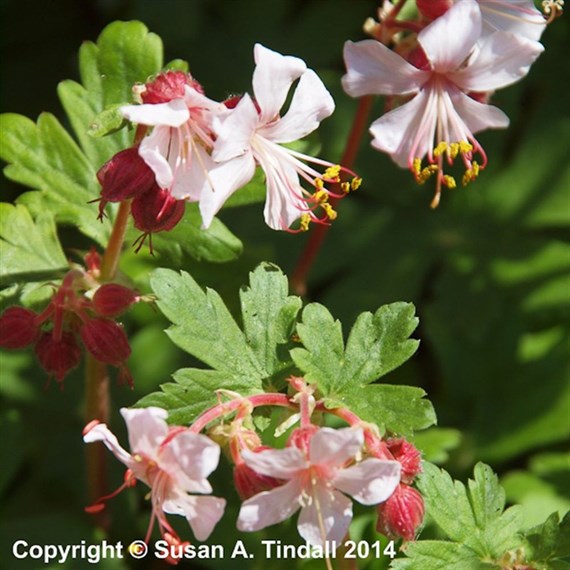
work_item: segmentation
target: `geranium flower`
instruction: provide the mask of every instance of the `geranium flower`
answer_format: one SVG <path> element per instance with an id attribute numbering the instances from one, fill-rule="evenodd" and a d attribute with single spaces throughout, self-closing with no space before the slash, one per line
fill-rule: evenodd
<path id="1" fill-rule="evenodd" d="M 327 201 L 329 193 L 323 186 L 328 182 L 339 182 L 340 167 L 295 151 L 282 145 L 299 140 L 315 130 L 321 121 L 333 113 L 334 105 L 332 97 L 314 71 L 308 69 L 302 59 L 283 55 L 256 44 L 253 50 L 256 66 L 253 77 L 254 98 L 244 94 L 230 114 L 216 121 L 215 129 L 217 137 L 211 157 L 221 165 L 209 172 L 211 187 L 206 186 L 200 197 L 200 208 L 205 227 L 232 193 L 252 179 L 257 163 L 265 171 L 267 186 L 267 196 L 264 214 L 266 223 L 273 229 L 286 229 L 301 216 L 304 230 L 310 221 L 324 221 L 337 216 Z M 282 118 L 279 114 L 293 83 L 298 80 L 298 84 L 293 95 L 288 110 Z M 327 216 L 320 220 L 313 212 L 318 205 L 322 207 Z M 305 162 L 313 163 L 325 168 L 325 173 L 320 172 Z M 313 187 L 311 191 L 304 189 L 300 182 L 300 178 Z"/>
<path id="2" fill-rule="evenodd" d="M 279 450 L 265 450 L 254 453 L 247 450 L 242 451 L 242 456 L 246 464 L 257 473 L 271 477 L 288 480 L 286 484 L 258 494 L 245 501 L 240 510 L 237 526 L 241 531 L 255 531 L 283 521 L 302 509 L 297 524 L 300 535 L 308 542 L 314 545 L 321 545 L 326 541 L 341 541 L 347 532 L 352 516 L 352 501 L 342 493 L 350 495 L 364 505 L 378 504 L 388 499 L 400 482 L 400 464 L 396 461 L 369 458 L 346 467 L 362 449 L 364 437 L 361 429 L 348 428 L 340 429 L 321 428 L 311 437 L 307 454 L 297 447 L 290 447 Z"/>
<path id="3" fill-rule="evenodd" d="M 158 521 L 161 534 L 170 541 L 178 537 L 165 517 L 165 513 L 182 515 L 187 519 L 196 538 L 201 541 L 206 540 L 223 514 L 226 500 L 217 497 L 189 495 L 189 493 L 211 494 L 212 489 L 206 478 L 217 467 L 221 448 L 206 436 L 192 433 L 185 428 L 171 428 L 166 424 L 167 412 L 160 408 L 151 407 L 144 409 L 121 409 L 121 413 L 127 424 L 131 454 L 122 448 L 114 434 L 103 424 L 93 421 L 84 429 L 84 442 L 102 441 L 127 468 L 125 483 L 116 491 L 87 509 L 95 513 L 103 508 L 103 501 L 114 496 L 124 488 L 135 484 L 137 479 L 143 482 L 151 488 L 152 515 L 145 541 L 149 541 L 154 520 Z"/>
<path id="4" fill-rule="evenodd" d="M 510 85 L 525 75 L 530 65 L 544 49 L 541 44 L 508 32 L 497 32 L 481 39 L 481 14 L 477 3 L 472 0 L 462 0 L 421 31 L 417 37 L 423 56 L 421 69 L 412 65 L 378 41 L 366 40 L 356 43 L 346 42 L 344 52 L 348 72 L 342 80 L 345 91 L 355 97 L 367 94 L 414 96 L 410 101 L 374 121 L 370 128 L 374 147 L 389 154 L 398 165 L 410 168 L 420 184 L 436 172 L 437 188 L 431 207 L 437 206 L 442 185 L 455 188 L 455 179 L 443 173 L 443 159 L 450 165 L 459 154 L 465 166 L 464 184 L 476 178 L 480 169 L 485 167 L 488 158 L 473 134 L 488 128 L 505 128 L 509 122 L 508 117 L 498 108 L 480 102 L 469 96 L 470 93 L 487 92 Z M 428 165 L 423 168 L 422 159 L 427 153 Z M 474 160 L 474 154 L 480 154 L 481 162 Z"/>
<path id="5" fill-rule="evenodd" d="M 154 173 L 159 186 L 169 191 L 174 198 L 197 201 L 201 190 L 208 175 L 208 170 L 212 165 L 208 152 L 212 147 L 213 143 L 211 126 L 213 117 L 216 113 L 223 113 L 227 111 L 225 106 L 206 97 L 201 91 L 201 87 L 186 74 L 179 72 L 171 72 L 161 75 L 145 87 L 151 95 L 149 103 L 145 103 L 145 91 L 143 91 L 143 104 L 122 106 L 120 111 L 126 118 L 135 123 L 154 127 L 151 134 L 143 139 L 139 147 L 139 154 Z M 165 76 L 170 77 L 170 81 L 164 80 Z"/>

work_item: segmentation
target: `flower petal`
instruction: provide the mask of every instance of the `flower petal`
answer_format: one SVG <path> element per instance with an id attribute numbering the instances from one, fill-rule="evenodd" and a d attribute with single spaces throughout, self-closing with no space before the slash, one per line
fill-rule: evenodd
<path id="1" fill-rule="evenodd" d="M 468 56 L 481 34 L 481 14 L 478 4 L 473 0 L 462 0 L 425 28 L 418 35 L 418 40 L 436 72 L 443 73 L 457 70 Z"/>
<path id="2" fill-rule="evenodd" d="M 184 99 L 174 99 L 166 103 L 152 104 L 130 105 L 120 107 L 120 111 L 125 118 L 135 123 L 151 126 L 156 126 L 160 125 L 174 127 L 178 127 L 188 121 L 190 114 Z"/>
<path id="3" fill-rule="evenodd" d="M 172 184 L 174 178 L 172 168 L 167 159 L 170 147 L 171 137 L 172 139 L 170 127 L 157 126 L 149 136 L 144 138 L 139 147 L 139 154 L 144 161 L 154 173 L 157 182 L 160 187 L 167 190 Z"/>
<path id="4" fill-rule="evenodd" d="M 371 94 L 401 95 L 415 93 L 429 76 L 429 72 L 419 70 L 410 64 L 400 56 L 376 40 L 364 40 L 356 43 L 348 41 L 344 44 L 344 56 L 347 72 L 342 78 L 342 84 L 345 91 L 349 96 L 356 97 Z"/>
<path id="5" fill-rule="evenodd" d="M 302 490 L 301 484 L 298 479 L 294 479 L 283 485 L 268 491 L 261 492 L 242 503 L 237 522 L 237 528 L 241 531 L 256 531 L 271 525 L 284 521 L 295 513 L 301 506 L 300 502 Z"/>
<path id="6" fill-rule="evenodd" d="M 266 123 L 276 118 L 286 99 L 289 90 L 293 82 L 301 76 L 306 70 L 306 64 L 300 59 L 295 57 L 282 55 L 257 43 L 254 47 L 254 57 L 256 65 L 253 76 L 253 85 L 254 95 L 261 110 L 261 122 Z"/>
<path id="7" fill-rule="evenodd" d="M 167 411 L 161 408 L 153 407 L 139 409 L 133 409 L 123 408 L 120 410 L 128 429 L 130 448 L 133 455 L 138 453 L 143 454 L 150 458 L 156 458 L 158 448 L 166 436 L 169 429 L 165 420 L 168 415 Z"/>
<path id="8" fill-rule="evenodd" d="M 208 181 L 209 171 L 217 166 L 203 147 L 198 144 L 194 144 L 191 152 L 188 151 L 186 159 L 182 161 L 171 186 L 170 191 L 173 197 L 180 200 L 186 200 L 190 202 L 195 202 L 199 200 L 204 190 L 208 185 Z"/>
<path id="9" fill-rule="evenodd" d="M 390 497 L 400 482 L 401 465 L 396 461 L 369 458 L 354 466 L 338 471 L 331 483 L 339 490 L 350 495 L 362 504 L 367 505 L 373 505 L 384 501 Z"/>
<path id="10" fill-rule="evenodd" d="M 318 128 L 320 122 L 325 118 L 331 115 L 335 107 L 332 97 L 321 80 L 313 70 L 307 70 L 302 76 L 297 86 L 287 113 L 281 119 L 258 130 L 258 134 L 276 143 L 286 143 L 301 139 Z"/>
<path id="11" fill-rule="evenodd" d="M 339 543 L 344 539 L 352 519 L 352 502 L 342 494 L 322 486 L 317 486 L 311 498 L 311 502 L 302 508 L 298 521 L 298 529 L 301 536 L 312 545 L 323 546 L 325 541 L 335 541 Z M 325 536 L 323 538 L 321 528 L 324 529 Z"/>
<path id="12" fill-rule="evenodd" d="M 292 447 L 281 449 L 268 449 L 257 452 L 253 452 L 246 449 L 242 451 L 242 457 L 247 465 L 257 473 L 274 477 L 281 479 L 289 479 L 294 477 L 302 470 L 308 468 L 308 463 L 299 449 Z"/>
<path id="13" fill-rule="evenodd" d="M 309 454 L 309 460 L 312 465 L 318 465 L 341 466 L 347 461 L 353 458 L 361 449 L 364 442 L 364 437 L 362 429 L 349 428 L 335 429 L 325 427 L 320 429 L 313 436 L 310 441 Z"/>
<path id="14" fill-rule="evenodd" d="M 96 424 L 83 436 L 84 442 L 89 443 L 97 441 L 102 441 L 109 450 L 114 454 L 116 458 L 128 467 L 130 467 L 133 460 L 130 454 L 120 446 L 116 437 L 108 428 L 105 424 Z"/>
<path id="15" fill-rule="evenodd" d="M 509 117 L 502 111 L 494 106 L 478 102 L 459 91 L 451 93 L 451 99 L 455 110 L 468 129 L 474 133 L 490 128 L 506 128 L 509 124 Z"/>
<path id="16" fill-rule="evenodd" d="M 499 2 L 496 0 L 479 0 L 483 21 L 483 35 L 488 34 L 498 31 L 508 31 L 527 38 L 531 40 L 538 41 L 546 27 L 546 22 L 544 17 L 531 0 L 504 0 Z"/>
<path id="17" fill-rule="evenodd" d="M 207 539 L 223 515 L 226 502 L 224 499 L 210 496 L 192 496 L 183 494 L 176 497 L 165 500 L 162 506 L 165 513 L 182 515 L 187 519 L 197 540 L 202 541 Z"/>
<path id="18" fill-rule="evenodd" d="M 528 73 L 530 66 L 544 50 L 543 44 L 506 32 L 497 32 L 485 38 L 479 42 L 478 47 L 466 66 L 448 75 L 449 79 L 464 91 L 490 91 L 510 85 L 523 77 Z"/>

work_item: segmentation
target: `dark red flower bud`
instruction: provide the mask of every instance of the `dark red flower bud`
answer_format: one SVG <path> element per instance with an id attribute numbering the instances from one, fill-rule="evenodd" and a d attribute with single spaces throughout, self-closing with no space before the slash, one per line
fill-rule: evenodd
<path id="1" fill-rule="evenodd" d="M 417 0 L 416 4 L 418 9 L 422 16 L 428 20 L 434 20 L 439 17 L 443 15 L 453 4 L 453 0 Z"/>
<path id="2" fill-rule="evenodd" d="M 386 443 L 390 452 L 396 461 L 400 462 L 401 466 L 401 481 L 407 484 L 411 484 L 417 475 L 422 471 L 421 464 L 421 453 L 413 444 L 402 438 L 396 438 L 392 439 L 388 439 Z"/>
<path id="3" fill-rule="evenodd" d="M 129 357 L 131 353 L 131 349 L 126 334 L 121 326 L 112 320 L 103 318 L 94 318 L 84 322 L 80 330 L 80 335 L 87 350 L 91 353 L 94 358 L 103 363 L 119 367 L 123 366 L 125 362 Z"/>
<path id="4" fill-rule="evenodd" d="M 17 306 L 7 308 L 0 317 L 0 346 L 9 349 L 19 349 L 27 347 L 36 341 L 40 335 L 40 328 L 37 319 L 37 314 L 31 310 Z"/>
<path id="5" fill-rule="evenodd" d="M 185 93 L 184 87 L 188 85 L 200 93 L 204 93 L 203 87 L 188 74 L 181 71 L 170 70 L 160 74 L 152 81 L 145 84 L 145 88 L 141 95 L 143 103 L 150 104 L 165 103 L 174 99 L 183 98 Z"/>
<path id="6" fill-rule="evenodd" d="M 67 332 L 63 332 L 59 340 L 54 340 L 54 336 L 51 332 L 42 334 L 35 347 L 35 353 L 43 369 L 49 374 L 53 374 L 58 382 L 61 383 L 68 372 L 77 367 L 81 359 L 81 349 L 74 334 Z"/>
<path id="7" fill-rule="evenodd" d="M 379 515 L 376 530 L 381 533 L 392 539 L 402 538 L 405 540 L 414 540 L 418 529 L 423 521 L 425 509 L 422 495 L 415 489 L 405 484 L 400 483 L 392 495 L 384 502 L 379 505 L 377 509 Z"/>
<path id="8" fill-rule="evenodd" d="M 93 246 L 89 251 L 84 257 L 85 266 L 90 274 L 97 278 L 99 276 L 102 262 L 102 257 Z"/>
<path id="9" fill-rule="evenodd" d="M 307 456 L 309 451 L 310 441 L 313 436 L 319 429 L 316 425 L 310 425 L 305 427 L 297 428 L 292 432 L 286 444 L 288 448 L 289 447 L 295 447 L 303 451 Z"/>
<path id="10" fill-rule="evenodd" d="M 241 499 L 245 500 L 261 492 L 270 490 L 283 484 L 282 480 L 265 475 L 260 474 L 256 472 L 243 462 L 234 467 L 233 475 L 235 487 Z M 261 446 L 253 451 L 258 452 L 269 448 L 265 446 Z"/>
<path id="11" fill-rule="evenodd" d="M 146 234 L 162 231 L 168 231 L 174 228 L 184 215 L 185 207 L 185 201 L 174 199 L 168 190 L 159 188 L 156 184 L 153 189 L 138 197 L 133 201 L 131 211 L 134 221 L 135 227 Z"/>
<path id="12" fill-rule="evenodd" d="M 116 317 L 124 312 L 134 303 L 140 298 L 133 289 L 114 283 L 107 283 L 99 287 L 95 292 L 92 301 L 93 310 L 100 316 L 107 317 Z"/>
<path id="13" fill-rule="evenodd" d="M 116 154 L 99 169 L 97 177 L 102 187 L 101 196 L 102 201 L 101 208 L 108 202 L 118 202 L 144 194 L 155 184 L 155 175 L 140 156 L 138 152 L 138 147 L 131 147 Z"/>
<path id="14" fill-rule="evenodd" d="M 422 46 L 418 46 L 410 52 L 407 57 L 409 63 L 418 69 L 426 71 L 431 69 L 431 64 L 425 52 L 421 47 Z"/>

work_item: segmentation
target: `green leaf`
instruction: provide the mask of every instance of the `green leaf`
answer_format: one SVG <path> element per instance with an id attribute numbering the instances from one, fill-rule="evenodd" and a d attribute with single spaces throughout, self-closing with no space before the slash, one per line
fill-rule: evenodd
<path id="1" fill-rule="evenodd" d="M 120 111 L 121 106 L 125 104 L 118 103 L 110 106 L 96 115 L 89 126 L 88 131 L 89 136 L 96 137 L 106 136 L 115 132 L 127 125 L 127 122 Z"/>
<path id="2" fill-rule="evenodd" d="M 288 280 L 275 265 L 268 263 L 263 263 L 250 274 L 250 286 L 240 291 L 244 331 L 249 344 L 267 375 L 273 375 L 291 366 L 291 361 L 285 346 L 290 340 L 302 302 L 300 298 L 295 296 L 288 296 Z"/>
<path id="3" fill-rule="evenodd" d="M 68 268 L 68 263 L 59 243 L 53 219 L 48 212 L 33 219 L 25 206 L 0 203 L 0 258 L 2 262 L 0 266 L 0 286 L 15 281 L 36 281 L 56 276 Z"/>
<path id="4" fill-rule="evenodd" d="M 495 565 L 484 565 L 474 552 L 462 544 L 440 541 L 427 540 L 408 543 L 405 550 L 406 558 L 397 559 L 392 562 L 390 568 L 394 570 L 481 570 L 485 568 L 497 568 Z"/>
<path id="5" fill-rule="evenodd" d="M 417 429 L 423 429 L 435 423 L 436 417 L 430 402 L 422 399 L 425 394 L 420 388 L 379 384 L 368 385 L 406 361 L 417 349 L 418 341 L 408 338 L 419 322 L 414 314 L 414 305 L 406 303 L 395 303 L 381 307 L 374 314 L 366 312 L 359 315 L 349 335 L 345 350 L 341 325 L 324 306 L 313 303 L 306 306 L 302 314 L 302 321 L 296 329 L 305 347 L 291 350 L 292 358 L 308 380 L 315 383 L 322 394 L 328 407 L 348 406 L 365 420 L 374 422 L 394 432 L 408 434 Z"/>
<path id="6" fill-rule="evenodd" d="M 415 434 L 412 440 L 414 444 L 422 453 L 424 460 L 434 463 L 443 463 L 447 461 L 449 457 L 448 451 L 455 449 L 460 443 L 462 438 L 461 433 L 457 430 L 449 428 L 432 428 Z"/>
<path id="7" fill-rule="evenodd" d="M 554 561 L 564 558 L 570 558 L 570 513 L 566 513 L 561 522 L 558 513 L 552 513 L 543 524 L 530 530 L 525 537 L 532 551 L 532 560 L 533 564 L 542 564 L 549 568 L 553 566 Z M 570 560 L 566 560 L 565 563 L 570 563 Z"/>

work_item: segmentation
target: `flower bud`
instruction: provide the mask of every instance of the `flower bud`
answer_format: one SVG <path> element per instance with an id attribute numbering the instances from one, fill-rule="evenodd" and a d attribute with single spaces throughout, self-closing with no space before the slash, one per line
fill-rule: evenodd
<path id="1" fill-rule="evenodd" d="M 153 233 L 161 231 L 168 231 L 174 228 L 184 215 L 185 207 L 185 201 L 174 199 L 168 190 L 159 188 L 156 184 L 153 189 L 138 197 L 133 201 L 131 210 L 134 220 L 135 227 L 145 233 Z"/>
<path id="2" fill-rule="evenodd" d="M 151 104 L 165 103 L 174 99 L 183 98 L 185 94 L 185 86 L 188 85 L 200 93 L 204 93 L 203 87 L 188 74 L 181 71 L 169 70 L 156 76 L 155 80 L 146 83 L 144 89 L 141 93 L 142 103 Z"/>
<path id="3" fill-rule="evenodd" d="M 16 306 L 7 308 L 0 317 L 0 346 L 9 349 L 19 349 L 27 347 L 36 341 L 40 334 L 40 328 L 36 320 L 37 314 L 31 310 Z"/>
<path id="4" fill-rule="evenodd" d="M 439 17 L 443 15 L 453 4 L 453 0 L 417 0 L 416 3 L 418 9 L 422 16 L 428 20 L 434 20 Z"/>
<path id="5" fill-rule="evenodd" d="M 389 450 L 395 460 L 401 463 L 401 481 L 407 484 L 411 484 L 417 475 L 422 471 L 421 464 L 421 453 L 413 444 L 402 438 L 394 438 L 386 441 Z"/>
<path id="6" fill-rule="evenodd" d="M 310 442 L 313 436 L 319 429 L 316 425 L 309 425 L 309 426 L 297 428 L 291 434 L 286 444 L 288 448 L 289 447 L 296 447 L 302 451 L 307 455 L 309 450 Z"/>
<path id="7" fill-rule="evenodd" d="M 100 316 L 107 317 L 115 317 L 123 313 L 134 303 L 140 298 L 136 292 L 129 288 L 115 283 L 107 283 L 99 287 L 94 293 L 92 301 L 93 310 Z"/>
<path id="8" fill-rule="evenodd" d="M 95 318 L 84 322 L 80 330 L 80 335 L 87 350 L 91 353 L 94 358 L 103 363 L 112 365 L 118 367 L 122 366 L 129 357 L 131 353 L 131 349 L 126 334 L 121 326 L 112 320 L 103 318 Z"/>
<path id="9" fill-rule="evenodd" d="M 424 514 L 424 503 L 422 495 L 415 489 L 401 482 L 392 495 L 384 502 L 377 507 L 378 513 L 377 531 L 385 535 L 391 539 L 403 538 L 405 540 L 414 540 L 418 529 L 423 522 Z"/>
<path id="10" fill-rule="evenodd" d="M 139 155 L 137 147 L 131 147 L 116 154 L 97 171 L 97 177 L 102 187 L 101 195 L 103 208 L 106 202 L 118 202 L 144 194 L 155 184 L 155 174 Z"/>
<path id="11" fill-rule="evenodd" d="M 59 383 L 63 382 L 65 375 L 79 364 L 81 357 L 81 349 L 76 339 L 75 335 L 69 332 L 63 332 L 60 339 L 57 341 L 52 333 L 43 333 L 40 338 L 35 347 L 35 353 L 43 369 L 49 374 L 53 374 Z"/>
<path id="12" fill-rule="evenodd" d="M 241 499 L 245 500 L 261 492 L 270 490 L 284 483 L 283 481 L 273 477 L 257 473 L 246 464 L 242 462 L 234 467 L 233 475 L 235 487 Z M 266 446 L 261 446 L 252 451 L 257 452 L 270 448 Z"/>

